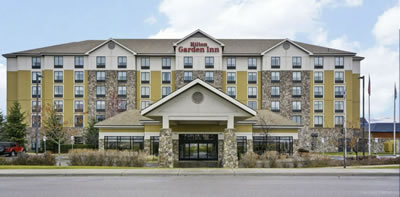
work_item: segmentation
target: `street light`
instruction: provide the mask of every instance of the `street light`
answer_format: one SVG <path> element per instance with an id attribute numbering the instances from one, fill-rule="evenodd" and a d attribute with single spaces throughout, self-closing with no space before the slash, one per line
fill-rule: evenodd
<path id="1" fill-rule="evenodd" d="M 46 153 L 46 139 L 47 139 L 45 135 L 43 137 L 44 153 Z"/>
<path id="2" fill-rule="evenodd" d="M 35 144 L 36 142 L 35 149 L 35 153 L 38 154 L 39 150 L 39 119 L 38 121 L 39 113 L 38 107 L 39 97 L 39 90 L 38 92 L 39 84 L 39 79 L 44 77 L 41 76 L 43 75 L 37 74 L 36 75 L 36 96 L 36 115 L 35 132 L 35 140 L 36 138 Z"/>

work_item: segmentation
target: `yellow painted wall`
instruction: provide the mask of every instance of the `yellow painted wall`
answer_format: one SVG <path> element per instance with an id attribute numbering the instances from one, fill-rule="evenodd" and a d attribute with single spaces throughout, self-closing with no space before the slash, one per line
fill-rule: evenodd
<path id="1" fill-rule="evenodd" d="M 247 86 L 248 82 L 247 77 L 247 71 L 237 71 L 236 75 L 237 79 L 236 84 L 236 99 L 242 103 L 246 105 L 247 105 Z"/>
<path id="2" fill-rule="evenodd" d="M 13 104 L 18 98 L 17 92 L 18 92 L 17 86 L 18 88 L 18 83 L 17 72 L 9 72 L 11 71 L 7 72 L 7 112 Z M 4 113 L 3 115 L 5 115 Z"/>
<path id="3" fill-rule="evenodd" d="M 25 112 L 25 120 L 26 124 L 31 125 L 31 96 L 32 98 L 31 91 L 31 72 L 29 71 L 19 71 L 15 74 L 17 75 L 16 80 L 16 88 L 17 96 L 18 102 L 20 103 L 22 112 Z M 11 106 L 14 103 L 10 103 Z"/>
<path id="4" fill-rule="evenodd" d="M 151 71 L 150 88 L 150 98 L 151 102 L 155 102 L 159 100 L 161 97 L 161 71 Z"/>
<path id="5" fill-rule="evenodd" d="M 236 128 L 237 132 L 252 132 L 253 128 L 252 129 L 252 125 L 235 125 L 235 130 Z"/>
<path id="6" fill-rule="evenodd" d="M 99 132 L 144 132 L 144 129 L 142 128 L 101 128 L 100 127 Z"/>
<path id="7" fill-rule="evenodd" d="M 296 128 L 290 128 L 282 129 L 272 128 L 267 130 L 259 129 L 253 129 L 253 132 L 258 133 L 262 133 L 266 132 L 271 133 L 297 133 L 298 131 L 298 129 Z"/>
<path id="8" fill-rule="evenodd" d="M 144 127 L 144 131 L 147 132 L 157 132 L 161 130 L 161 125 L 145 125 Z"/>
<path id="9" fill-rule="evenodd" d="M 54 94 L 53 96 L 54 88 L 54 83 L 53 79 L 54 75 L 53 70 L 43 70 L 42 73 L 43 77 L 42 82 L 42 121 L 46 119 L 46 111 L 47 111 L 52 107 L 54 106 L 53 100 Z"/>
<path id="10" fill-rule="evenodd" d="M 173 71 L 171 73 L 171 92 L 174 92 L 176 89 L 176 73 L 177 72 Z"/>
<path id="11" fill-rule="evenodd" d="M 334 72 L 332 71 L 325 71 L 324 74 L 324 119 L 324 128 L 334 128 Z"/>
<path id="12" fill-rule="evenodd" d="M 359 80 L 360 74 L 352 74 L 353 80 L 352 84 L 353 88 L 354 91 L 352 92 L 353 96 L 352 109 L 352 117 L 353 127 L 356 128 L 360 128 L 360 91 L 356 91 L 359 90 L 360 90 L 360 78 Z"/>
<path id="13" fill-rule="evenodd" d="M 74 127 L 74 115 L 73 117 L 74 111 L 74 74 L 73 70 L 65 70 L 64 73 L 64 126 L 67 127 Z"/>

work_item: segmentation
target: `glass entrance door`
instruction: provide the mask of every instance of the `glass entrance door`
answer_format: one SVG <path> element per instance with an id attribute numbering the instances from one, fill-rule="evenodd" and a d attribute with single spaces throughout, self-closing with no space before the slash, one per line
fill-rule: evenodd
<path id="1" fill-rule="evenodd" d="M 182 160 L 218 160 L 218 134 L 179 134 L 179 159 Z"/>

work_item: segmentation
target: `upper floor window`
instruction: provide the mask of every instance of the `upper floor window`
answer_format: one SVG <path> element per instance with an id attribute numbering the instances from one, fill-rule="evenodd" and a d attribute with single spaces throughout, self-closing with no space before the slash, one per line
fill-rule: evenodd
<path id="1" fill-rule="evenodd" d="M 75 115 L 74 118 L 74 126 L 77 128 L 82 128 L 83 126 L 83 122 L 84 122 L 83 120 L 84 116 L 82 115 Z"/>
<path id="2" fill-rule="evenodd" d="M 121 72 L 117 72 L 117 76 L 118 82 L 126 82 L 127 80 L 127 72 L 123 71 L 119 71 Z"/>
<path id="3" fill-rule="evenodd" d="M 274 83 L 279 83 L 280 81 L 280 72 L 271 72 L 271 82 Z"/>
<path id="4" fill-rule="evenodd" d="M 292 81 L 295 82 L 301 82 L 301 72 L 292 72 Z"/>
<path id="5" fill-rule="evenodd" d="M 208 82 L 212 82 L 210 83 L 214 82 L 214 72 L 210 71 L 206 71 L 208 72 L 205 72 L 205 81 Z"/>
<path id="6" fill-rule="evenodd" d="M 314 112 L 318 113 L 322 113 L 323 111 L 323 101 L 314 101 Z"/>
<path id="7" fill-rule="evenodd" d="M 117 94 L 118 92 L 118 97 L 126 97 L 127 93 L 126 86 L 118 86 L 117 91 L 118 91 Z"/>
<path id="8" fill-rule="evenodd" d="M 280 87 L 276 86 L 272 86 L 274 87 L 271 87 L 271 97 L 280 97 Z"/>
<path id="9" fill-rule="evenodd" d="M 84 87 L 82 86 L 75 86 L 75 92 L 74 90 L 75 94 L 75 97 L 78 98 L 82 98 L 84 95 Z"/>
<path id="10" fill-rule="evenodd" d="M 97 122 L 101 122 L 101 121 L 105 120 L 105 115 L 96 115 L 96 120 Z"/>
<path id="11" fill-rule="evenodd" d="M 127 68 L 127 57 L 125 56 L 118 56 L 118 61 L 117 59 L 118 63 L 118 68 Z"/>
<path id="12" fill-rule="evenodd" d="M 81 100 L 77 100 L 76 102 L 75 100 L 74 107 L 75 112 L 83 112 L 84 110 L 84 102 Z"/>
<path id="13" fill-rule="evenodd" d="M 97 68 L 105 68 L 106 64 L 106 57 L 104 56 L 97 56 L 96 59 L 96 64 Z"/>
<path id="14" fill-rule="evenodd" d="M 75 76 L 74 74 L 75 82 L 76 83 L 82 83 L 84 79 L 84 72 L 82 71 L 75 71 Z"/>
<path id="15" fill-rule="evenodd" d="M 83 68 L 84 66 L 84 57 L 82 56 L 75 56 L 74 58 L 75 68 Z"/>
<path id="16" fill-rule="evenodd" d="M 97 86 L 96 89 L 96 97 L 105 97 L 105 86 Z"/>
<path id="17" fill-rule="evenodd" d="M 41 57 L 32 57 L 32 69 L 40 69 L 41 67 Z"/>
<path id="18" fill-rule="evenodd" d="M 335 57 L 335 68 L 338 69 L 343 69 L 344 67 L 344 57 L 342 56 L 338 57 Z"/>
<path id="19" fill-rule="evenodd" d="M 319 71 L 318 72 L 314 72 L 314 82 L 317 83 L 323 83 L 323 72 Z"/>
<path id="20" fill-rule="evenodd" d="M 257 110 L 257 101 L 248 101 L 248 107 L 249 107 L 254 110 Z"/>
<path id="21" fill-rule="evenodd" d="M 335 116 L 335 126 L 338 127 L 343 127 L 344 125 L 344 116 Z"/>
<path id="22" fill-rule="evenodd" d="M 344 81 L 344 72 L 342 71 L 338 71 L 336 72 L 335 73 L 335 83 L 343 83 Z"/>
<path id="23" fill-rule="evenodd" d="M 184 59 L 184 68 L 192 68 L 193 66 L 193 57 L 189 56 L 185 56 Z"/>
<path id="24" fill-rule="evenodd" d="M 41 72 L 32 72 L 32 83 L 41 83 L 41 77 L 39 77 L 38 78 L 38 74 L 40 76 L 41 74 Z"/>
<path id="25" fill-rule="evenodd" d="M 236 98 L 236 87 L 227 87 L 227 92 L 228 96 L 233 97 L 231 98 Z"/>
<path id="26" fill-rule="evenodd" d="M 100 100 L 96 101 L 96 111 L 99 112 L 104 112 L 105 110 L 105 101 L 103 100 Z"/>
<path id="27" fill-rule="evenodd" d="M 257 98 L 257 87 L 248 87 L 248 98 Z"/>
<path id="28" fill-rule="evenodd" d="M 167 86 L 166 87 L 162 87 L 162 97 L 164 97 L 170 94 L 171 92 L 171 87 Z"/>
<path id="29" fill-rule="evenodd" d="M 248 72 L 248 82 L 249 84 L 253 84 L 257 83 L 257 73 L 255 72 Z"/>
<path id="30" fill-rule="evenodd" d="M 39 115 L 33 115 L 32 118 L 32 127 L 39 126 L 37 127 L 41 127 L 41 116 Z"/>
<path id="31" fill-rule="evenodd" d="M 344 86 L 335 86 L 335 98 L 343 98 L 345 94 L 345 91 Z"/>
<path id="32" fill-rule="evenodd" d="M 41 101 L 35 102 L 37 101 L 32 101 L 32 112 L 41 112 Z"/>
<path id="33" fill-rule="evenodd" d="M 146 84 L 150 82 L 150 72 L 141 72 L 141 83 Z"/>
<path id="34" fill-rule="evenodd" d="M 63 97 L 63 86 L 54 86 L 54 97 L 61 98 L 59 97 Z"/>
<path id="35" fill-rule="evenodd" d="M 141 87 L 141 98 L 150 98 L 150 87 L 146 87 L 148 86 L 144 87 Z"/>
<path id="36" fill-rule="evenodd" d="M 278 112 L 280 111 L 280 101 L 272 101 L 271 104 L 271 111 Z"/>
<path id="37" fill-rule="evenodd" d="M 335 112 L 338 113 L 343 113 L 344 111 L 344 101 L 335 101 Z"/>
<path id="38" fill-rule="evenodd" d="M 57 83 L 62 83 L 63 81 L 63 71 L 54 71 L 54 82 Z"/>
<path id="39" fill-rule="evenodd" d="M 248 58 L 248 69 L 257 69 L 257 59 L 252 57 L 253 58 Z"/>
<path id="40" fill-rule="evenodd" d="M 168 85 L 171 81 L 171 73 L 169 72 L 162 72 L 162 83 L 168 83 Z"/>
<path id="41" fill-rule="evenodd" d="M 227 83 L 234 83 L 232 84 L 236 83 L 236 73 L 234 72 L 228 72 L 227 75 Z"/>
<path id="42" fill-rule="evenodd" d="M 150 102 L 148 101 L 141 101 L 141 108 L 142 110 L 146 108 L 150 105 Z"/>
<path id="43" fill-rule="evenodd" d="M 105 82 L 106 77 L 106 73 L 103 71 L 97 71 L 96 74 L 96 81 L 99 82 Z"/>
<path id="44" fill-rule="evenodd" d="M 127 109 L 127 100 L 118 100 L 117 105 L 117 109 L 119 112 L 126 111 Z"/>
<path id="45" fill-rule="evenodd" d="M 54 56 L 54 68 L 63 68 L 63 56 Z"/>
<path id="46" fill-rule="evenodd" d="M 302 57 L 295 56 L 297 57 L 292 57 L 292 68 L 301 68 L 302 64 Z"/>
<path id="47" fill-rule="evenodd" d="M 323 127 L 323 116 L 314 116 L 314 127 Z"/>
<path id="48" fill-rule="evenodd" d="M 314 57 L 314 68 L 319 69 L 319 68 L 323 68 L 324 61 L 323 57 L 319 56 L 315 56 L 317 57 Z"/>
<path id="49" fill-rule="evenodd" d="M 271 56 L 271 68 L 280 68 L 280 57 L 273 56 L 272 58 Z"/>
<path id="50" fill-rule="evenodd" d="M 32 98 L 40 98 L 41 96 L 41 86 L 37 86 L 36 88 L 36 86 L 32 86 Z"/>
<path id="51" fill-rule="evenodd" d="M 234 57 L 227 57 L 227 69 L 236 69 L 236 58 Z"/>
<path id="52" fill-rule="evenodd" d="M 314 86 L 314 98 L 323 98 L 323 86 Z"/>
<path id="53" fill-rule="evenodd" d="M 292 104 L 292 111 L 295 112 L 301 112 L 301 102 L 299 101 L 293 101 Z"/>
<path id="54" fill-rule="evenodd" d="M 169 57 L 162 57 L 162 69 L 170 69 L 171 67 L 171 58 Z"/>
<path id="55" fill-rule="evenodd" d="M 214 68 L 214 57 L 205 57 L 205 68 Z"/>
<path id="56" fill-rule="evenodd" d="M 192 81 L 192 72 L 189 71 L 185 71 L 184 74 L 184 82 L 188 82 Z"/>
<path id="57" fill-rule="evenodd" d="M 301 97 L 301 87 L 292 87 L 292 97 Z"/>
<path id="58" fill-rule="evenodd" d="M 297 122 L 295 123 L 301 124 L 302 120 L 301 122 L 301 115 L 293 115 L 292 117 L 292 121 Z"/>
<path id="59" fill-rule="evenodd" d="M 54 103 L 54 108 L 56 112 L 63 112 L 63 101 L 61 100 L 55 100 Z"/>
<path id="60" fill-rule="evenodd" d="M 141 57 L 141 69 L 149 69 L 150 67 L 150 57 Z"/>

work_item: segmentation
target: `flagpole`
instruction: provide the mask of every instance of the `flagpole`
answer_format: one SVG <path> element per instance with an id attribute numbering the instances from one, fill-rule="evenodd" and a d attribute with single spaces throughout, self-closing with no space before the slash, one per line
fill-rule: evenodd
<path id="1" fill-rule="evenodd" d="M 371 123 L 370 125 L 371 121 L 370 108 L 370 104 L 371 88 L 370 77 L 369 75 L 369 79 L 368 94 L 368 151 L 370 156 L 371 154 Z"/>
<path id="2" fill-rule="evenodd" d="M 396 85 L 395 83 L 394 96 L 394 114 L 393 121 L 394 119 L 393 126 L 393 155 L 397 154 L 396 153 L 396 142 L 395 138 L 396 130 L 396 104 L 397 93 L 396 89 Z"/>

